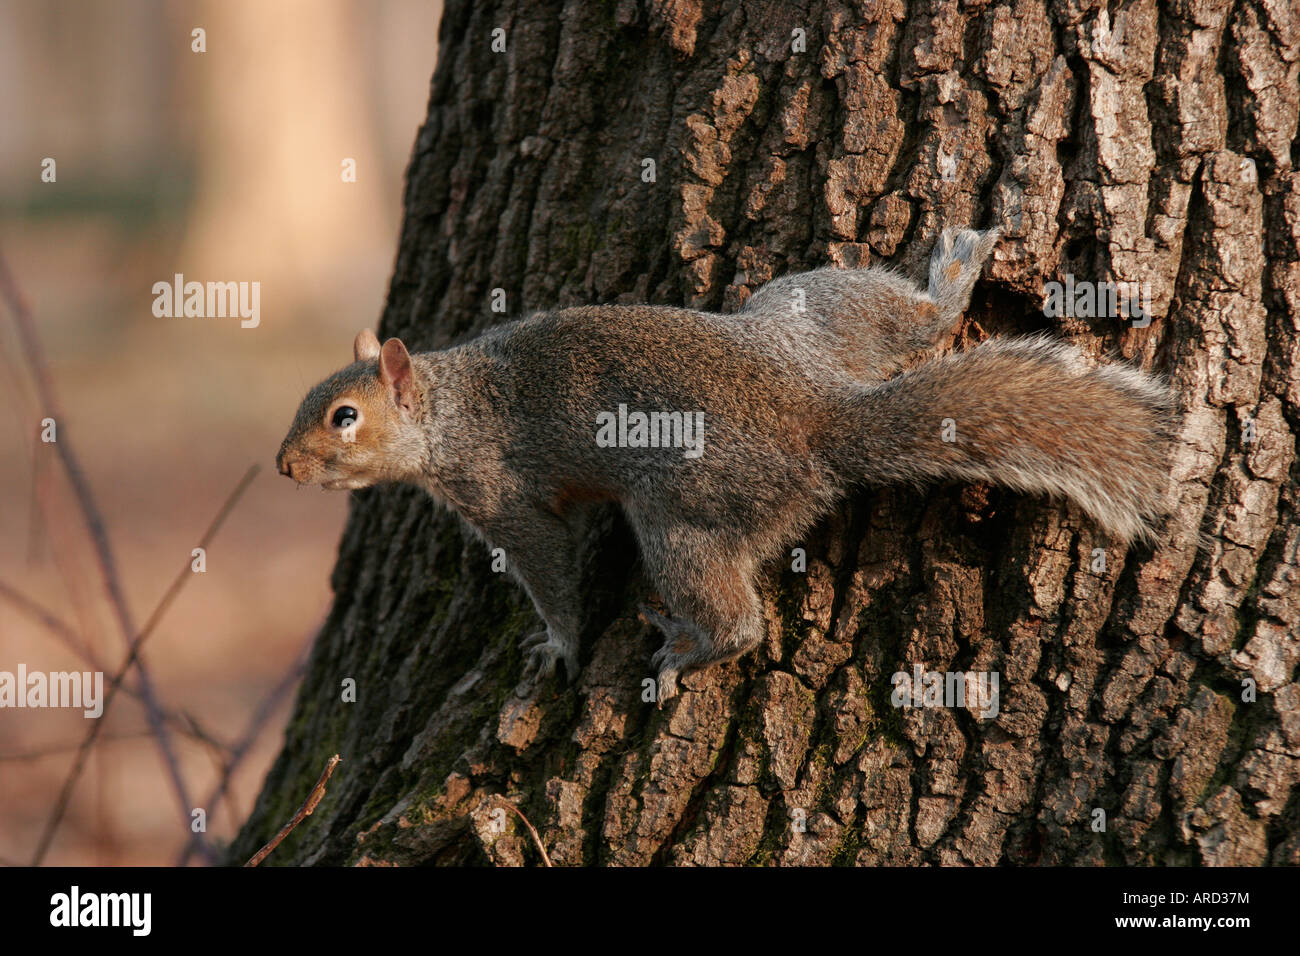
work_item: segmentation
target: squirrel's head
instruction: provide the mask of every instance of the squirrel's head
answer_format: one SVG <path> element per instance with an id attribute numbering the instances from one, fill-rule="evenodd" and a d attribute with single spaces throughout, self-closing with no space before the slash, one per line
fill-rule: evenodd
<path id="1" fill-rule="evenodd" d="M 277 455 L 277 470 L 300 484 L 319 484 L 326 489 L 358 489 L 380 482 L 406 480 L 419 474 L 427 457 L 428 438 L 422 424 L 424 395 L 409 354 L 401 340 L 392 338 L 382 345 L 368 328 L 357 335 L 354 345 L 355 361 L 309 390 Z"/>

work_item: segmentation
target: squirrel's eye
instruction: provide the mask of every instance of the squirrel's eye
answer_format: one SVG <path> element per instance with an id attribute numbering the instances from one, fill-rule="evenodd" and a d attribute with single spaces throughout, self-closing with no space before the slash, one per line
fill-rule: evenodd
<path id="1" fill-rule="evenodd" d="M 340 406 L 335 412 L 332 418 L 332 425 L 336 428 L 344 428 L 355 424 L 359 416 L 357 410 L 350 406 Z"/>

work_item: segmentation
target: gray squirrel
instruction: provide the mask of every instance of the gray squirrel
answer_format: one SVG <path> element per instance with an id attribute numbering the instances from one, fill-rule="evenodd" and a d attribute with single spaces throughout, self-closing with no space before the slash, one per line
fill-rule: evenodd
<path id="1" fill-rule="evenodd" d="M 956 328 L 999 233 L 944 230 L 932 252 L 927 290 L 887 268 L 821 269 L 776 279 L 755 291 L 735 315 L 661 306 L 587 306 L 534 314 L 442 351 L 411 354 L 396 337 L 381 344 L 368 328 L 354 340 L 354 362 L 309 390 L 278 453 L 278 470 L 295 481 L 348 490 L 391 481 L 417 485 L 457 513 L 482 539 L 505 550 L 510 569 L 531 597 L 546 628 L 528 638 L 528 673 L 535 681 L 550 676 L 559 660 L 574 679 L 584 604 L 570 519 L 575 508 L 593 502 L 617 502 L 636 537 L 647 573 L 671 613 L 642 612 L 666 637 L 653 659 L 661 704 L 676 694 L 679 674 L 739 656 L 759 644 L 766 630 L 755 574 L 859 484 L 959 478 L 1067 498 L 1121 542 L 1149 537 L 1168 481 L 1164 458 L 1170 434 L 1171 397 L 1160 379 L 1122 365 L 1095 366 L 1073 347 L 1041 337 L 992 340 L 963 352 L 934 357 L 936 345 Z"/>

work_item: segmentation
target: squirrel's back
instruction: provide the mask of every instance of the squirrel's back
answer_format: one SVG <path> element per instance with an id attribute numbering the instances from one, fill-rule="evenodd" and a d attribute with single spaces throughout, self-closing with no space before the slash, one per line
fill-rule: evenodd
<path id="1" fill-rule="evenodd" d="M 685 521 L 714 521 L 735 509 L 778 509 L 793 495 L 807 495 L 830 480 L 818 456 L 828 437 L 830 395 L 840 387 L 836 375 L 815 376 L 792 365 L 777 346 L 727 317 L 683 309 L 637 306 L 592 306 L 542 313 L 498 328 L 455 350 L 458 365 L 477 368 L 479 379 L 490 383 L 493 442 L 506 456 L 528 457 L 516 463 L 520 471 L 536 477 L 583 474 L 593 498 L 598 488 L 619 501 L 642 493 L 669 494 Z M 635 442 L 609 449 L 597 440 L 602 420 L 618 423 L 640 413 L 675 429 L 679 420 L 689 424 L 699 454 Z M 481 424 L 486 408 L 465 409 L 466 443 L 482 441 Z"/>

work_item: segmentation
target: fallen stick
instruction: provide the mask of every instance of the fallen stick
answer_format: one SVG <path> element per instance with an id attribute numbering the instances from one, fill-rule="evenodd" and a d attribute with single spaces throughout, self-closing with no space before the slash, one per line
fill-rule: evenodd
<path id="1" fill-rule="evenodd" d="M 325 794 L 325 786 L 341 759 L 337 753 L 330 758 L 307 799 L 290 820 L 281 829 L 272 840 L 263 847 L 246 863 L 244 867 L 255 867 L 261 862 L 308 816 L 310 816 Z"/>

